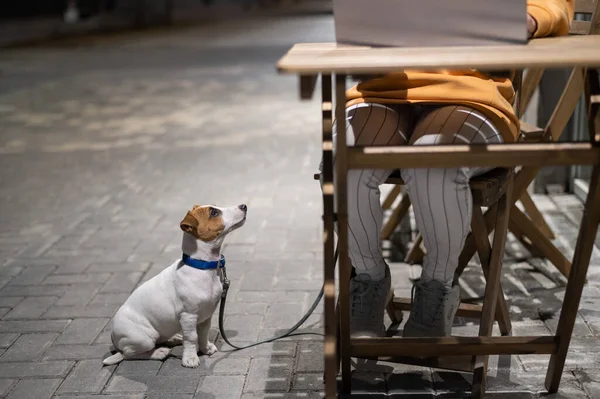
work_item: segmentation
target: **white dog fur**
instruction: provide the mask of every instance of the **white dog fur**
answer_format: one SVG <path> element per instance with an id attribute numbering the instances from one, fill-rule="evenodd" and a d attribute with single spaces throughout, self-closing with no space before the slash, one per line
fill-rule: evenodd
<path id="1" fill-rule="evenodd" d="M 146 359 L 163 360 L 171 353 L 169 348 L 156 346 L 165 343 L 176 344 L 183 343 L 182 365 L 186 367 L 197 367 L 199 363 L 198 351 L 210 356 L 217 351 L 216 346 L 208 340 L 211 318 L 219 302 L 222 292 L 221 272 L 217 269 L 201 270 L 187 266 L 181 260 L 177 260 L 163 271 L 137 288 L 120 308 L 114 317 L 111 338 L 114 346 L 118 352 L 103 360 L 104 365 L 116 364 L 125 359 Z M 183 234 L 182 251 L 192 258 L 205 261 L 216 261 L 220 259 L 223 240 L 227 234 L 243 225 L 246 219 L 247 209 L 245 205 L 222 208 L 214 206 L 195 206 L 186 215 L 180 224 Z"/>

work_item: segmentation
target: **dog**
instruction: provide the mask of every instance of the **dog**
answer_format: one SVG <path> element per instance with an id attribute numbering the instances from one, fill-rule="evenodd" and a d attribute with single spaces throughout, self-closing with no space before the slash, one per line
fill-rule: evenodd
<path id="1" fill-rule="evenodd" d="M 180 227 L 183 232 L 182 257 L 160 273 L 137 288 L 119 309 L 113 319 L 111 338 L 115 353 L 103 360 L 103 365 L 111 365 L 119 363 L 125 359 L 164 360 L 170 353 L 171 348 L 157 346 L 183 344 L 182 366 L 194 368 L 199 365 L 198 351 L 209 356 L 217 351 L 216 346 L 208 340 L 211 318 L 221 298 L 222 290 L 222 272 L 220 268 L 224 266 L 224 259 L 221 255 L 221 247 L 227 234 L 242 226 L 246 222 L 247 206 L 243 205 L 222 208 L 214 206 L 204 206 L 194 205 L 181 222 Z"/>

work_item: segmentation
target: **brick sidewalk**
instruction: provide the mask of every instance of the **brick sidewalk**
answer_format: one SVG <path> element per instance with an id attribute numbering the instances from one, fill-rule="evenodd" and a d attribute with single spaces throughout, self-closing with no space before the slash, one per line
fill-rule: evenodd
<path id="1" fill-rule="evenodd" d="M 242 344 L 269 337 L 296 322 L 317 294 L 321 283 L 321 200 L 318 184 L 311 180 L 319 162 L 319 103 L 298 101 L 295 78 L 277 76 L 274 63 L 293 42 L 333 39 L 330 16 L 221 23 L 182 31 L 157 34 L 99 37 L 62 46 L 4 51 L 0 64 L 0 229 L 0 397 L 17 398 L 205 398 L 318 398 L 322 387 L 322 344 L 319 336 L 303 336 L 233 353 L 218 339 L 221 350 L 194 370 L 182 368 L 177 357 L 163 362 L 131 361 L 107 368 L 100 364 L 109 347 L 110 318 L 135 287 L 170 264 L 180 253 L 181 233 L 177 224 L 193 203 L 249 204 L 248 224 L 227 239 L 225 249 L 232 286 L 228 303 L 226 325 L 231 339 Z M 532 259 L 517 246 L 509 247 L 503 280 L 517 334 L 554 331 L 564 285 L 541 260 Z M 600 255 L 595 253 L 560 393 L 551 398 L 600 398 L 600 315 Z M 354 387 L 402 397 L 459 397 L 455 391 L 467 387 L 468 376 L 414 367 L 360 361 Z M 541 389 L 548 356 L 513 356 L 491 361 L 490 398 L 534 398 Z M 535 198 L 561 236 L 557 241 L 566 254 L 571 254 L 582 206 L 572 196 Z M 397 295 L 407 295 L 418 268 L 392 264 Z M 481 274 L 471 266 L 462 282 L 464 296 L 482 296 Z M 310 317 L 304 331 L 321 332 L 321 314 Z M 456 334 L 471 334 L 477 327 L 458 319 Z M 539 271 L 549 269 L 551 279 Z"/>

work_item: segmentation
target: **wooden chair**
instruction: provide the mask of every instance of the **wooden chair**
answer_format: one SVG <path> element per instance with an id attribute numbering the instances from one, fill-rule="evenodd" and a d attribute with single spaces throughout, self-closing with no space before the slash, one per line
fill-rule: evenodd
<path id="1" fill-rule="evenodd" d="M 558 250 L 550 240 L 555 238 L 554 234 L 528 192 L 526 190 L 519 200 L 526 213 L 519 210 L 510 213 L 509 230 L 532 255 L 547 258 L 563 275 L 568 276 L 571 264 L 569 260 Z M 400 202 L 392 211 L 381 230 L 381 240 L 389 240 L 402 219 L 407 216 L 411 205 L 410 198 L 405 194 L 401 194 L 404 182 L 397 172 L 393 177 L 385 183 L 395 185 L 384 200 L 382 205 L 383 209 L 391 209 L 398 196 L 402 196 Z M 543 70 L 535 69 L 528 72 L 525 76 L 522 87 L 517 88 L 521 103 L 516 111 L 520 117 L 522 117 L 541 78 Z M 404 261 L 410 264 L 421 263 L 426 252 L 423 247 L 423 236 L 419 233 L 407 252 Z M 475 205 L 480 204 L 483 196 L 494 190 L 494 183 L 487 184 L 485 176 L 472 179 L 472 191 Z M 521 121 L 521 135 L 520 140 L 530 142 L 544 140 L 544 129 L 529 124 Z"/>
<path id="2" fill-rule="evenodd" d="M 567 278 L 572 264 L 550 241 L 556 237 L 526 190 L 539 171 L 539 168 L 532 168 L 519 175 L 516 194 L 518 199 L 512 203 L 508 228 L 531 254 L 544 256 Z M 550 141 L 557 142 L 563 132 L 583 90 L 583 78 L 580 71 L 574 70 L 550 119 L 544 128 L 534 126 L 521 121 L 521 140 L 525 142 L 543 142 Z M 534 68 L 529 70 L 525 76 L 519 97 L 517 115 L 522 117 L 544 72 L 542 68 Z M 389 239 L 402 218 L 406 216 L 411 204 L 408 196 L 403 196 L 399 205 L 395 208 L 383 227 L 381 233 L 382 239 Z M 466 241 L 465 246 L 460 258 L 457 274 L 461 273 L 476 251 L 475 237 L 471 233 Z M 424 254 L 422 246 L 422 237 L 419 232 L 404 261 L 411 264 L 422 261 Z M 578 35 L 597 34 L 598 27 L 593 28 L 589 20 L 574 20 L 571 26 L 570 35 Z M 593 0 L 576 0 L 575 5 L 575 17 L 591 17 L 596 6 Z M 400 192 L 400 188 L 404 183 L 400 178 L 389 182 L 396 185 L 383 202 L 384 209 L 390 209 Z M 488 210 L 485 219 L 485 224 L 491 233 L 491 214 Z M 523 206 L 525 214 L 516 205 L 517 200 Z"/>
<path id="3" fill-rule="evenodd" d="M 336 378 L 341 357 L 342 393 L 350 393 L 350 357 L 378 358 L 443 368 L 473 371 L 472 397 L 480 398 L 484 395 L 488 356 L 494 354 L 552 354 L 546 380 L 547 391 L 553 393 L 558 390 L 597 229 L 600 220 L 600 175 L 600 91 L 597 72 L 588 68 L 600 68 L 599 37 L 544 39 L 533 41 L 528 46 L 508 46 L 500 55 L 497 49 L 483 47 L 477 52 L 464 48 L 437 49 L 434 59 L 423 52 L 406 49 L 371 49 L 362 47 L 310 44 L 296 46 L 278 63 L 279 71 L 301 75 L 300 91 L 304 98 L 309 97 L 318 75 L 322 74 L 323 153 L 325 346 L 325 389 L 327 398 L 337 397 Z M 501 193 L 482 197 L 481 204 L 488 200 L 489 207 L 484 214 L 478 206 L 474 206 L 473 233 L 482 230 L 483 234 L 470 234 L 460 260 L 469 260 L 477 250 L 487 279 L 482 308 L 461 306 L 460 311 L 463 316 L 480 316 L 479 337 L 401 338 L 396 337 L 351 339 L 349 333 L 349 288 L 350 266 L 347 254 L 348 246 L 346 186 L 348 169 L 454 167 L 459 166 L 502 166 L 486 176 Z M 366 147 L 346 148 L 345 109 L 346 74 L 361 73 L 383 73 L 394 70 L 440 67 L 455 69 L 470 67 L 483 69 L 560 67 L 575 66 L 567 87 L 546 128 L 535 133 L 539 143 L 518 143 L 476 146 L 460 145 L 417 147 Z M 556 334 L 552 335 L 515 337 L 509 336 L 491 337 L 493 321 L 502 318 L 500 276 L 509 216 L 517 199 L 521 198 L 540 167 L 548 165 L 595 164 L 578 238 Z M 550 143 L 539 139 L 558 138 L 585 87 L 591 143 Z M 595 12 L 591 22 L 578 22 L 574 24 L 575 31 L 586 27 L 590 33 L 598 33 L 600 2 L 578 0 L 577 11 Z M 333 225 L 336 217 L 339 224 L 339 263 L 340 283 L 338 316 L 335 310 L 335 281 L 333 271 Z M 338 126 L 337 152 L 335 172 L 338 188 L 337 211 L 334 215 L 333 199 L 332 126 L 334 108 Z M 408 300 L 394 299 L 391 313 L 408 308 L 410 304 Z M 332 77 L 335 73 L 335 109 L 332 99 Z M 486 237 L 493 231 L 495 235 L 491 244 Z M 528 96 L 525 86 L 520 93 L 521 98 Z M 512 172 L 515 165 L 522 165 L 516 172 Z"/>

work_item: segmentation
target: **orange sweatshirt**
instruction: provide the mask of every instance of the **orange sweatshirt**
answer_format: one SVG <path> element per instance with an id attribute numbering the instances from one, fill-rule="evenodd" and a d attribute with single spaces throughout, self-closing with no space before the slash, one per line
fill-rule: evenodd
<path id="1" fill-rule="evenodd" d="M 512 108 L 515 95 L 511 80 L 506 77 L 495 77 L 475 70 L 467 71 L 458 71 L 440 70 L 427 72 L 412 70 L 399 73 L 393 73 L 360 83 L 347 91 L 348 106 L 356 103 L 369 102 L 384 104 L 404 103 L 439 104 L 459 104 L 469 106 L 481 112 L 489 118 L 501 132 L 505 142 L 514 142 L 519 135 L 519 121 Z M 568 34 L 573 15 L 573 0 L 528 0 L 527 11 L 537 22 L 537 29 L 533 37 L 558 36 Z"/>

